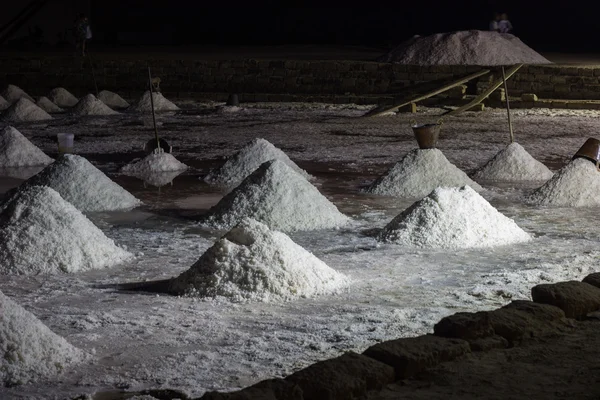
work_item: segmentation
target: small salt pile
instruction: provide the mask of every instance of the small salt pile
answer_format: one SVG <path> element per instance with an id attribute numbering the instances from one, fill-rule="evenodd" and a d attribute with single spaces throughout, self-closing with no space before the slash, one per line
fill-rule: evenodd
<path id="1" fill-rule="evenodd" d="M 178 161 L 171 153 L 153 153 L 140 160 L 127 165 L 122 168 L 120 172 L 127 174 L 145 174 L 162 172 L 181 171 L 186 170 L 188 166 Z"/>
<path id="2" fill-rule="evenodd" d="M 437 188 L 426 197 L 415 203 L 388 223 L 379 236 L 380 241 L 419 247 L 443 248 L 450 249 L 491 247 L 529 241 L 532 237 L 520 228 L 513 220 L 500 213 L 481 196 L 468 186 L 458 188 Z"/>
<path id="3" fill-rule="evenodd" d="M 312 178 L 308 173 L 299 167 L 282 151 L 266 140 L 260 138 L 256 138 L 245 145 L 242 149 L 227 160 L 223 166 L 207 175 L 204 179 L 208 183 L 221 185 L 229 187 L 234 187 L 238 184 L 255 170 L 262 164 L 268 161 L 277 159 L 282 161 L 306 179 Z"/>
<path id="4" fill-rule="evenodd" d="M 92 94 L 87 94 L 86 96 L 82 97 L 76 105 L 72 108 L 71 113 L 75 115 L 82 116 L 97 116 L 114 115 L 119 114 L 118 112 L 113 110 Z"/>
<path id="5" fill-rule="evenodd" d="M 449 162 L 442 152 L 438 149 L 415 149 L 407 154 L 404 158 L 393 166 L 387 173 L 376 180 L 371 186 L 367 188 L 366 192 L 379 195 L 385 195 L 408 198 L 420 198 L 426 196 L 437 187 L 457 187 L 468 185 L 478 191 L 483 189 L 479 185 L 470 179 L 465 173 Z"/>
<path id="6" fill-rule="evenodd" d="M 71 345 L 63 338 L 53 332 L 34 315 L 6 296 L 0 290 L 0 384 L 8 387 L 30 383 L 59 374 L 69 367 L 83 362 L 90 357 L 83 352 Z"/>
<path id="7" fill-rule="evenodd" d="M 513 142 L 498 153 L 482 167 L 474 173 L 473 177 L 480 180 L 501 181 L 525 181 L 548 180 L 554 175 L 546 166 L 532 157 L 520 144 Z"/>
<path id="8" fill-rule="evenodd" d="M 283 233 L 271 230 L 265 225 L 252 219 L 244 219 L 207 250 L 191 268 L 172 280 L 168 290 L 174 294 L 204 297 L 224 297 L 236 302 L 255 301 L 267 302 L 274 301 L 288 301 L 302 297 L 306 298 L 321 295 L 335 293 L 349 284 L 349 280 L 293 241 Z"/>
<path id="9" fill-rule="evenodd" d="M 131 174 L 135 177 L 144 181 L 144 183 L 153 186 L 157 187 L 161 187 L 172 183 L 175 178 L 183 173 L 185 171 L 181 170 L 180 171 L 158 172 L 143 173 L 137 174 Z"/>
<path id="10" fill-rule="evenodd" d="M 28 122 L 48 120 L 53 119 L 48 113 L 26 98 L 22 97 L 14 103 L 3 113 L 2 118 L 8 122 Z"/>
<path id="11" fill-rule="evenodd" d="M 72 94 L 67 90 L 61 87 L 53 89 L 49 92 L 47 97 L 55 104 L 59 106 L 59 107 L 68 108 L 75 106 L 79 100 Z"/>
<path id="12" fill-rule="evenodd" d="M 71 204 L 66 201 L 54 190 L 45 186 L 31 186 L 17 192 L 0 206 L 0 273 L 4 275 L 27 275 L 64 272 L 69 273 L 109 267 L 131 258 L 131 254 L 120 248 L 78 210 Z"/>
<path id="13" fill-rule="evenodd" d="M 23 97 L 32 102 L 35 102 L 35 100 L 20 88 L 17 86 L 9 84 L 5 90 L 0 94 L 11 104 Z"/>
<path id="14" fill-rule="evenodd" d="M 209 210 L 206 223 L 219 229 L 228 229 L 238 223 L 245 217 L 253 218 L 267 224 L 270 228 L 284 231 L 313 230 L 339 227 L 349 222 L 349 218 L 341 213 L 336 206 L 320 193 L 312 184 L 282 161 L 278 160 L 271 160 L 263 164 L 229 193 L 216 205 Z"/>
<path id="15" fill-rule="evenodd" d="M 0 168 L 37 166 L 46 165 L 52 163 L 53 159 L 49 157 L 33 144 L 15 128 L 10 125 L 0 131 Z"/>
<path id="16" fill-rule="evenodd" d="M 161 93 L 157 92 L 153 92 L 152 97 L 155 111 L 176 111 L 180 109 L 180 108 L 170 101 L 164 97 Z M 152 106 L 150 96 L 150 91 L 146 91 L 138 101 L 138 102 L 130 107 L 131 110 L 139 112 L 152 112 Z"/>
<path id="17" fill-rule="evenodd" d="M 537 205 L 567 207 L 591 207 L 600 206 L 600 173 L 592 161 L 582 158 L 576 158 L 553 175 L 551 179 L 538 189 L 527 199 L 529 203 Z"/>
<path id="18" fill-rule="evenodd" d="M 59 113 L 64 111 L 64 110 L 52 102 L 51 100 L 44 96 L 42 96 L 37 100 L 36 105 L 45 111 L 49 113 Z"/>
<path id="19" fill-rule="evenodd" d="M 98 99 L 100 100 L 110 107 L 114 109 L 124 109 L 130 106 L 130 104 L 120 96 L 116 93 L 106 90 L 102 90 L 98 95 Z"/>
<path id="20" fill-rule="evenodd" d="M 62 156 L 39 173 L 25 182 L 16 189 L 20 190 L 26 187 L 38 185 L 51 187 L 55 190 L 65 199 L 81 211 L 86 212 L 121 210 L 130 209 L 141 205 L 141 201 L 136 198 L 109 178 L 86 159 L 76 155 L 67 154 Z"/>
<path id="21" fill-rule="evenodd" d="M 1 111 L 5 110 L 10 107 L 10 103 L 5 99 L 3 98 L 5 97 L 0 96 L 0 111 Z"/>

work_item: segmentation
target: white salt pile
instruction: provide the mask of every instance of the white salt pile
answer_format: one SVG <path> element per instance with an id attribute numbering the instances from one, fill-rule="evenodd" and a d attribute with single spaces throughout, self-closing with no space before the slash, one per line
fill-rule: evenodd
<path id="1" fill-rule="evenodd" d="M 65 89 L 61 87 L 53 89 L 49 92 L 47 97 L 54 103 L 60 107 L 69 108 L 75 106 L 79 100 L 75 96 Z"/>
<path id="2" fill-rule="evenodd" d="M 379 62 L 391 62 L 410 65 L 430 66 L 435 65 L 480 65 L 484 66 L 524 64 L 546 64 L 551 62 L 526 45 L 514 35 L 488 31 L 470 30 L 436 34 L 428 36 L 416 36 L 408 40 L 378 59 Z"/>
<path id="3" fill-rule="evenodd" d="M 142 180 L 146 184 L 157 187 L 161 187 L 171 183 L 175 178 L 185 171 L 179 170 L 181 171 L 157 172 L 144 173 L 136 174 L 131 175 Z"/>
<path id="4" fill-rule="evenodd" d="M 25 182 L 17 189 L 20 190 L 25 187 L 38 185 L 51 187 L 55 190 L 66 200 L 83 212 L 105 211 L 130 209 L 139 206 L 141 202 L 95 167 L 87 160 L 81 156 L 67 154 L 62 156 L 42 171 Z"/>
<path id="5" fill-rule="evenodd" d="M 98 99 L 110 107 L 116 109 L 123 109 L 129 107 L 130 105 L 129 103 L 116 93 L 106 90 L 102 90 L 98 95 Z"/>
<path id="6" fill-rule="evenodd" d="M 3 98 L 5 97 L 0 96 L 0 111 L 4 110 L 10 107 L 10 103 L 5 99 Z"/>
<path id="7" fill-rule="evenodd" d="M 592 161 L 582 158 L 576 158 L 553 175 L 551 179 L 538 189 L 528 198 L 528 202 L 538 205 L 553 206 L 576 207 L 587 207 L 600 206 L 600 173 Z"/>
<path id="8" fill-rule="evenodd" d="M 15 128 L 10 125 L 0 131 L 0 168 L 15 167 L 37 166 L 46 165 L 52 163 L 53 159 L 49 157 L 33 144 Z"/>
<path id="9" fill-rule="evenodd" d="M 171 153 L 153 153 L 138 161 L 128 164 L 121 169 L 121 172 L 127 174 L 145 174 L 161 172 L 181 171 L 185 170 L 189 167 L 177 160 Z"/>
<path id="10" fill-rule="evenodd" d="M 45 111 L 49 113 L 59 113 L 64 111 L 64 110 L 52 102 L 51 100 L 44 96 L 42 96 L 37 100 L 36 105 Z"/>
<path id="11" fill-rule="evenodd" d="M 415 149 L 407 154 L 404 158 L 393 166 L 387 173 L 376 180 L 365 192 L 374 194 L 411 198 L 420 198 L 426 196 L 437 187 L 457 187 L 468 185 L 478 191 L 483 189 L 479 185 L 470 179 L 465 173 L 449 162 L 442 152 L 438 149 Z"/>
<path id="12" fill-rule="evenodd" d="M 525 181 L 548 180 L 554 175 L 546 166 L 532 157 L 520 144 L 513 142 L 498 153 L 482 167 L 473 174 L 474 179 L 497 181 Z"/>
<path id="13" fill-rule="evenodd" d="M 245 145 L 242 149 L 227 160 L 223 166 L 212 172 L 204 178 L 206 182 L 231 187 L 235 186 L 249 175 L 262 164 L 268 161 L 277 159 L 282 161 L 306 179 L 312 178 L 308 173 L 299 167 L 282 151 L 266 140 L 260 138 L 256 138 Z"/>
<path id="14" fill-rule="evenodd" d="M 180 108 L 170 101 L 164 97 L 161 93 L 153 92 L 152 97 L 154 104 L 154 111 L 176 111 L 180 109 Z M 138 102 L 130 107 L 131 110 L 141 112 L 151 112 L 152 108 L 150 95 L 150 91 L 146 91 L 138 101 Z"/>
<path id="15" fill-rule="evenodd" d="M 4 386 L 12 386 L 30 383 L 43 378 L 48 378 L 62 372 L 67 368 L 85 361 L 88 357 L 85 353 L 71 345 L 63 338 L 53 332 L 31 313 L 0 292 L 0 382 Z"/>
<path id="16" fill-rule="evenodd" d="M 266 225 L 251 219 L 244 219 L 207 250 L 191 268 L 170 282 L 170 291 L 175 294 L 208 297 L 222 296 L 234 301 L 287 301 L 302 297 L 310 297 L 337 292 L 349 284 L 349 279 L 332 269 L 312 254 L 294 242 L 284 233 L 270 230 Z"/>
<path id="17" fill-rule="evenodd" d="M 17 192 L 0 206 L 0 274 L 25 275 L 65 272 L 69 273 L 109 267 L 131 258 L 131 254 L 120 248 L 78 210 L 71 204 L 66 201 L 54 190 L 45 186 L 31 186 Z"/>
<path id="18" fill-rule="evenodd" d="M 22 97 L 14 103 L 3 113 L 2 118 L 8 122 L 28 122 L 48 120 L 53 119 L 48 113 L 26 98 Z"/>
<path id="19" fill-rule="evenodd" d="M 412 246 L 453 249 L 479 247 L 489 247 L 512 244 L 531 240 L 531 236 L 516 225 L 514 221 L 500 213 L 482 197 L 468 186 L 460 188 L 437 188 L 426 197 L 413 205 L 393 219 L 382 231 L 379 236 L 379 240 L 386 242 Z"/>
<path id="20" fill-rule="evenodd" d="M 5 90 L 0 94 L 11 104 L 23 97 L 32 102 L 35 102 L 35 100 L 20 88 L 17 86 L 9 84 Z"/>
<path id="21" fill-rule="evenodd" d="M 73 108 L 71 111 L 73 115 L 84 116 L 100 116 L 120 114 L 118 112 L 113 110 L 92 94 L 88 94 L 81 98 Z"/>
<path id="22" fill-rule="evenodd" d="M 220 229 L 228 229 L 240 222 L 245 217 L 253 218 L 266 224 L 271 228 L 284 231 L 313 230 L 339 227 L 349 222 L 349 218 L 343 214 L 309 182 L 285 163 L 279 160 L 273 160 L 264 163 L 233 190 L 221 199 L 219 203 L 210 209 L 206 220 L 207 224 Z"/>

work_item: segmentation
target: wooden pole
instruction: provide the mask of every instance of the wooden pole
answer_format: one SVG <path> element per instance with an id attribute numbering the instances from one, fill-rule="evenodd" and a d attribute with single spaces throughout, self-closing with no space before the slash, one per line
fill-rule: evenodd
<path id="1" fill-rule="evenodd" d="M 514 134 L 511 119 L 508 90 L 504 66 L 502 66 L 502 74 L 505 93 L 505 97 L 507 113 L 510 137 L 510 143 L 514 143 Z"/>
<path id="2" fill-rule="evenodd" d="M 153 99 L 153 88 L 151 74 L 150 67 L 148 66 L 149 81 L 150 97 L 152 113 L 155 136 L 156 139 L 158 152 L 160 152 L 161 147 L 160 144 L 157 128 L 155 116 L 154 106 Z"/>

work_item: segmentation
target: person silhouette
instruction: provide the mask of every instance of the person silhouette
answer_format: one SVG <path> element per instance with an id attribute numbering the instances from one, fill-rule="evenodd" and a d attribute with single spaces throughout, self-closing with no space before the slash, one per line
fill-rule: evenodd
<path id="1" fill-rule="evenodd" d="M 500 33 L 510 33 L 513 29 L 513 27 L 511 23 L 508 19 L 508 17 L 506 13 L 502 13 L 500 17 L 500 21 L 498 23 L 498 29 Z"/>

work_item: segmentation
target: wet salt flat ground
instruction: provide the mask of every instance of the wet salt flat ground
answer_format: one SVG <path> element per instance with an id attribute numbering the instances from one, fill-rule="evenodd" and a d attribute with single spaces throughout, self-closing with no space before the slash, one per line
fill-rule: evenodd
<path id="1" fill-rule="evenodd" d="M 530 243 L 486 250 L 442 251 L 377 244 L 373 234 L 413 201 L 359 194 L 361 188 L 416 146 L 408 122 L 414 117 L 420 122 L 433 122 L 442 110 L 424 109 L 418 114 L 374 119 L 358 119 L 367 107 L 288 104 L 258 104 L 233 113 L 217 111 L 214 104 L 187 103 L 184 112 L 159 116 L 161 134 L 174 146 L 176 157 L 193 168 L 160 189 L 118 174 L 118 168 L 142 154 L 141 147 L 153 134 L 137 115 L 124 114 L 108 118 L 82 118 L 58 117 L 48 124 L 18 126 L 19 130 L 50 155 L 56 155 L 53 137 L 58 132 L 76 133 L 75 149 L 144 202 L 145 206 L 129 212 L 92 214 L 88 216 L 112 239 L 138 256 L 134 261 L 109 269 L 70 275 L 22 277 L 0 277 L 0 289 L 38 316 L 49 327 L 75 345 L 94 354 L 96 361 L 44 382 L 0 390 L 0 398 L 63 398 L 110 389 L 175 388 L 196 396 L 213 389 L 228 390 L 292 372 L 312 362 L 337 355 L 348 350 L 360 351 L 379 341 L 428 332 L 441 317 L 462 310 L 491 309 L 514 299 L 528 298 L 530 287 L 538 283 L 580 278 L 599 269 L 597 209 L 536 208 L 523 204 L 523 196 L 540 183 L 488 185 L 482 195 L 536 238 Z M 343 294 L 279 304 L 244 304 L 118 291 L 109 287 L 114 284 L 168 278 L 186 270 L 222 232 L 205 230 L 195 222 L 201 214 L 220 199 L 223 192 L 197 179 L 256 136 L 269 140 L 314 175 L 320 190 L 355 221 L 344 229 L 290 234 L 291 238 L 354 281 Z M 588 111 L 525 110 L 515 112 L 514 121 L 517 140 L 534 156 L 555 170 L 567 161 L 587 137 L 596 135 L 600 113 Z M 449 160 L 469 173 L 508 143 L 504 110 L 489 110 L 482 113 L 467 113 L 445 121 L 439 146 Z M 2 193 L 20 183 L 21 179 L 4 177 L 0 179 Z"/>

